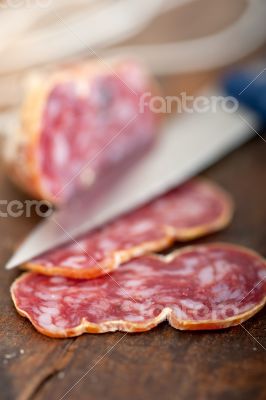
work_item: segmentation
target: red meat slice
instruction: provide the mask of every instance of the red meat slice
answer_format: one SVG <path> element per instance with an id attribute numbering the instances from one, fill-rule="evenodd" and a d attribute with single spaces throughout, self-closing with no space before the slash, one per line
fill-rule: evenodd
<path id="1" fill-rule="evenodd" d="M 77 278 L 93 278 L 107 273 L 115 269 L 122 263 L 149 252 L 162 250 L 172 244 L 175 240 L 186 241 L 220 229 L 227 225 L 232 215 L 232 203 L 228 195 L 221 189 L 212 183 L 202 179 L 194 179 L 153 201 L 147 205 L 120 218 L 102 228 L 82 237 L 76 241 L 42 255 L 25 264 L 23 268 L 49 275 L 60 275 Z"/>
<path id="2" fill-rule="evenodd" d="M 28 81 L 28 88 L 22 108 L 19 129 L 10 136 L 7 159 L 11 177 L 26 191 L 35 197 L 58 203 L 65 201 L 78 191 L 86 189 L 104 172 L 146 148 L 154 141 L 159 124 L 159 115 L 152 112 L 148 105 L 143 103 L 141 99 L 143 95 L 157 93 L 156 85 L 141 65 L 134 61 L 123 60 L 114 62 L 107 66 L 101 62 L 94 62 L 78 65 L 69 69 L 63 68 L 48 75 L 33 75 Z"/>
<path id="3" fill-rule="evenodd" d="M 30 273 L 25 274 L 14 282 L 11 288 L 12 297 L 18 312 L 29 319 L 37 330 L 46 335 L 54 337 L 65 337 L 76 336 L 86 332 L 98 333 L 118 330 L 130 332 L 147 331 L 166 319 L 173 328 L 187 330 L 214 329 L 224 328 L 241 323 L 251 317 L 264 306 L 266 299 L 266 262 L 257 254 L 247 249 L 227 244 L 211 244 L 185 248 L 165 257 L 151 255 L 132 260 L 109 276 L 105 276 L 92 280 L 77 280 L 64 277 L 54 277 Z"/>

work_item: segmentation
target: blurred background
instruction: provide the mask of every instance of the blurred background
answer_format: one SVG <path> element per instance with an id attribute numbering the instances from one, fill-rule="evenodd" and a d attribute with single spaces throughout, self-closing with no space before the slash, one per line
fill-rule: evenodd
<path id="1" fill-rule="evenodd" d="M 74 2 L 69 0 L 8 0 L 0 2 L 0 33 L 1 37 L 0 52 L 0 107 L 3 109 L 19 103 L 21 94 L 19 87 L 23 74 L 32 68 L 49 66 L 83 59 L 109 57 L 123 54 L 136 56 L 147 63 L 152 72 L 163 81 L 166 93 L 185 87 L 187 91 L 193 90 L 206 79 L 210 79 L 217 70 L 262 53 L 266 35 L 266 6 L 264 0 L 144 0 L 78 0 Z M 173 87 L 173 76 L 178 76 L 178 80 Z"/>

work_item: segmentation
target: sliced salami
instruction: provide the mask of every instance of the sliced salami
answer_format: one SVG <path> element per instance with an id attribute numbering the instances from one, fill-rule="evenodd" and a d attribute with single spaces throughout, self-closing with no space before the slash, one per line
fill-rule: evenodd
<path id="1" fill-rule="evenodd" d="M 221 189 L 212 183 L 202 179 L 195 179 L 186 183 L 137 210 L 118 219 L 106 226 L 82 237 L 78 240 L 36 258 L 25 264 L 23 268 L 49 275 L 60 275 L 77 278 L 93 278 L 107 273 L 115 269 L 121 264 L 134 257 L 164 249 L 176 241 L 185 241 L 220 229 L 227 225 L 231 218 L 232 212 L 232 203 L 228 195 Z"/>
<path id="2" fill-rule="evenodd" d="M 159 115 L 152 112 L 148 105 L 142 103 L 141 98 L 146 93 L 157 93 L 156 85 L 143 67 L 135 61 L 122 60 L 106 64 L 102 62 L 93 62 L 60 69 L 51 73 L 35 74 L 29 77 L 18 129 L 15 136 L 13 131 L 7 147 L 7 160 L 11 177 L 26 191 L 36 197 L 59 203 L 66 200 L 79 190 L 84 190 L 94 182 L 96 178 L 113 166 L 118 164 L 147 147 L 155 139 L 159 124 Z"/>
<path id="3" fill-rule="evenodd" d="M 187 330 L 220 329 L 239 324 L 251 317 L 263 307 L 266 301 L 266 262 L 258 255 L 250 250 L 227 244 L 211 244 L 185 248 L 165 257 L 149 255 L 131 261 L 109 276 L 105 276 L 92 280 L 78 280 L 62 277 L 54 277 L 31 273 L 26 273 L 15 281 L 11 288 L 12 297 L 18 312 L 29 319 L 38 331 L 52 337 L 67 337 L 80 335 L 85 332 L 98 333 L 120 330 L 130 332 L 147 331 L 166 319 L 173 328 Z"/>

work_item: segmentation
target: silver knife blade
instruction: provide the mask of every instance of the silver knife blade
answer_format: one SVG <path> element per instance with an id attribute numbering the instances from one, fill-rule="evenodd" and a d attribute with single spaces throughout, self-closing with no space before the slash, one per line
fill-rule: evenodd
<path id="1" fill-rule="evenodd" d="M 241 107 L 237 113 L 227 113 L 218 104 L 215 112 L 211 111 L 180 116 L 176 116 L 167 121 L 159 138 L 153 149 L 117 181 L 112 189 L 108 191 L 102 196 L 96 196 L 95 201 L 88 195 L 82 196 L 54 213 L 37 226 L 16 252 L 6 265 L 6 269 L 11 269 L 36 256 L 68 241 L 105 223 L 121 214 L 131 210 L 174 187 L 201 171 L 246 141 L 254 135 L 251 126 L 255 129 L 258 124 L 258 119 L 253 113 Z M 208 96 L 219 95 L 218 90 L 208 90 Z M 239 117 L 244 114 L 244 118 Z"/>

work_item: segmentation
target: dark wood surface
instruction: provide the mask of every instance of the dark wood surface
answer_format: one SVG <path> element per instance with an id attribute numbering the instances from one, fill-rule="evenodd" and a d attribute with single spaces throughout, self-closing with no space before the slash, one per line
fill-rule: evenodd
<path id="1" fill-rule="evenodd" d="M 266 399 L 265 372 L 266 348 L 266 309 L 241 326 L 217 332 L 180 332 L 170 327 L 165 323 L 149 332 L 138 334 L 111 333 L 99 335 L 89 334 L 73 339 L 51 339 L 36 332 L 28 321 L 17 314 L 11 302 L 9 291 L 10 284 L 19 273 L 18 271 L 6 272 L 3 267 L 15 248 L 36 223 L 36 218 L 0 218 L 1 229 L 0 312 L 1 339 L 0 344 L 1 361 L 0 366 L 0 398 L 4 400 L 49 399 L 81 399 L 92 400 L 105 399 L 110 400 L 141 399 L 145 400 L 158 399 L 200 399 L 231 400 Z M 236 206 L 235 216 L 230 226 L 222 232 L 196 242 L 227 241 L 248 246 L 266 255 L 265 241 L 266 237 L 266 145 L 260 138 L 256 138 L 249 143 L 243 146 L 209 169 L 204 174 L 221 184 L 233 195 Z M 25 199 L 22 195 L 10 184 L 2 172 L 1 177 L 1 199 Z"/>

